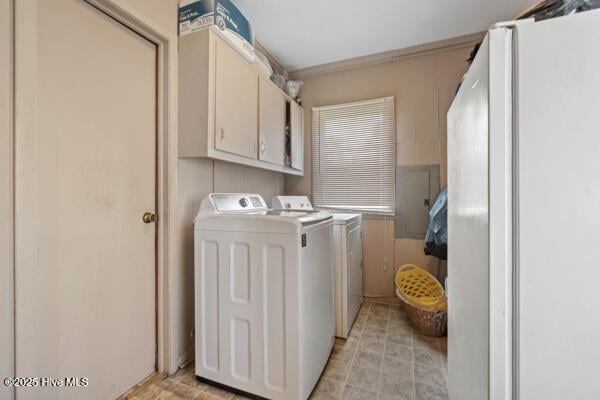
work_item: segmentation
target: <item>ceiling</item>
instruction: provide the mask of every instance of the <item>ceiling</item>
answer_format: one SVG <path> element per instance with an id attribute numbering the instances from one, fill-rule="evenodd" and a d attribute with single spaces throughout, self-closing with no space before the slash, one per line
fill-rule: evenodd
<path id="1" fill-rule="evenodd" d="M 372 0 L 232 0 L 253 25 L 257 40 L 290 71 L 391 50 L 395 50 L 483 31 L 495 22 L 508 20 L 538 0 Z"/>

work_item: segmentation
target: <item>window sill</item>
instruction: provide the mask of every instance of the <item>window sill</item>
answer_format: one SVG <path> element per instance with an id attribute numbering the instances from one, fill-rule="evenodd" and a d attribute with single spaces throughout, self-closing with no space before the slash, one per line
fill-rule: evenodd
<path id="1" fill-rule="evenodd" d="M 364 218 L 375 219 L 393 219 L 396 217 L 395 213 L 390 213 L 373 211 L 359 210 L 355 209 L 337 208 L 331 208 L 315 206 L 315 208 L 320 210 L 327 211 L 333 213 L 362 214 Z"/>

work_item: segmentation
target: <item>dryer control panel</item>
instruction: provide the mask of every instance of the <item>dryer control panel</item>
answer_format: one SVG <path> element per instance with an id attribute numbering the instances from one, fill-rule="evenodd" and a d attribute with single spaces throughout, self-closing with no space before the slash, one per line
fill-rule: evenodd
<path id="1" fill-rule="evenodd" d="M 301 209 L 309 210 L 313 210 L 312 204 L 307 196 L 273 196 L 271 204 L 271 208 L 276 209 L 290 209 L 303 210 Z"/>
<path id="2" fill-rule="evenodd" d="M 267 209 L 267 206 L 263 198 L 258 194 L 214 193 L 209 195 L 210 202 L 215 212 L 250 212 L 263 211 Z"/>

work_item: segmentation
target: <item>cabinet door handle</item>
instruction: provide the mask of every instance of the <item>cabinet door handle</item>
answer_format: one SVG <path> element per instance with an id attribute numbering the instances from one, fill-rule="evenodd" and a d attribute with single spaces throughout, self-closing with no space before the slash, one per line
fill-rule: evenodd
<path id="1" fill-rule="evenodd" d="M 220 139 L 223 140 L 225 135 L 225 133 L 224 128 L 220 128 Z"/>
<path id="2" fill-rule="evenodd" d="M 263 153 L 265 152 L 266 146 L 264 142 L 261 142 L 260 145 L 260 152 Z"/>

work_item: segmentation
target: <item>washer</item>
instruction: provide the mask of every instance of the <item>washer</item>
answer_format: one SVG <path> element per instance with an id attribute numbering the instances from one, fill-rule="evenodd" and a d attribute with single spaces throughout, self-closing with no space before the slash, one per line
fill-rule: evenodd
<path id="1" fill-rule="evenodd" d="M 305 211 L 268 210 L 263 198 L 256 194 L 211 194 L 202 201 L 195 222 L 195 328 L 196 374 L 198 378 L 240 390 L 244 392 L 275 400 L 304 400 L 308 398 L 325 366 L 334 344 L 335 323 L 333 299 L 333 226 L 331 214 L 325 212 Z"/>
<path id="2" fill-rule="evenodd" d="M 362 238 L 362 214 L 332 213 L 334 222 L 335 288 L 336 336 L 346 339 L 355 320 L 363 300 Z M 274 209 L 281 209 L 314 210 L 307 196 L 273 196 L 271 204 Z"/>

